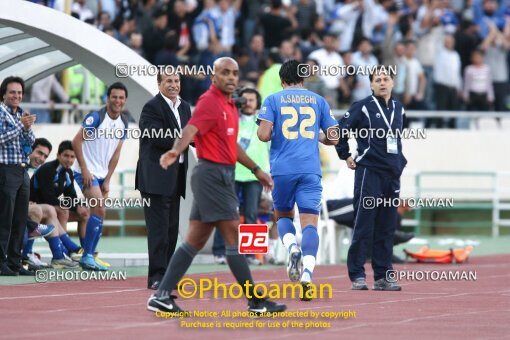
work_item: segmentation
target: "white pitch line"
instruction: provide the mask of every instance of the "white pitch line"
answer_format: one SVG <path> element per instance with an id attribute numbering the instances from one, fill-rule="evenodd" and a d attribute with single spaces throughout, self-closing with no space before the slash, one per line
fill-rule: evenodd
<path id="1" fill-rule="evenodd" d="M 59 297 L 76 296 L 93 295 L 99 295 L 110 294 L 139 291 L 146 290 L 148 290 L 145 288 L 139 288 L 135 289 L 130 289 L 111 291 L 94 292 L 76 293 L 59 294 L 43 295 L 21 296 L 8 297 L 4 297 L 0 298 L 0 300 L 6 300 L 29 299 L 36 299 L 40 298 Z"/>

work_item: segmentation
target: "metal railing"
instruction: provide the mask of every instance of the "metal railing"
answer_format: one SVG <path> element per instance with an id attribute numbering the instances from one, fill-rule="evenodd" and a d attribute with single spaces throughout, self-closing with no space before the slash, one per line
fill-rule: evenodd
<path id="1" fill-rule="evenodd" d="M 480 172 L 458 171 L 423 171 L 415 173 L 415 194 L 416 198 L 444 197 L 448 196 L 456 200 L 454 205 L 450 207 L 439 206 L 440 207 L 428 207 L 424 208 L 420 206 L 414 209 L 414 219 L 407 220 L 407 225 L 414 225 L 416 234 L 420 235 L 424 226 L 434 226 L 435 222 L 428 222 L 423 219 L 423 213 L 427 210 L 442 210 L 446 209 L 455 210 L 478 211 L 492 211 L 491 220 L 484 224 L 485 221 L 462 221 L 452 222 L 440 221 L 441 227 L 460 227 L 464 228 L 469 227 L 490 227 L 492 236 L 495 237 L 499 236 L 500 227 L 510 227 L 510 219 L 505 219 L 501 217 L 501 213 L 505 211 L 510 211 L 510 172 Z M 426 184 L 425 181 L 435 178 L 436 184 L 442 178 L 446 185 L 442 185 L 433 187 Z M 468 183 L 472 183 L 468 186 L 464 186 Z"/>
<path id="2" fill-rule="evenodd" d="M 434 110 L 428 111 L 412 111 L 406 111 L 406 116 L 409 118 L 460 118 L 469 119 L 470 121 L 480 119 L 510 119 L 510 112 L 480 111 L 438 111 Z M 74 105 L 76 104 L 58 103 L 53 104 L 43 103 L 31 103 L 27 102 L 20 105 L 26 110 L 35 109 L 59 110 L 63 111 L 61 123 L 71 123 L 75 122 L 79 123 L 76 119 L 91 111 L 100 109 L 103 105 L 82 104 Z M 333 114 L 337 119 L 341 117 L 348 108 L 340 109 L 333 110 Z"/>
<path id="3" fill-rule="evenodd" d="M 417 206 L 413 211 L 414 217 L 403 220 L 403 225 L 414 227 L 416 234 L 420 235 L 424 227 L 435 226 L 435 222 L 431 222 L 424 219 L 424 212 L 434 210 L 442 210 L 491 211 L 491 221 L 460 221 L 452 222 L 440 221 L 441 227 L 462 228 L 477 227 L 490 228 L 493 237 L 499 236 L 501 227 L 510 227 L 510 218 L 501 217 L 502 212 L 510 212 L 510 172 L 476 172 L 422 171 L 406 174 L 414 178 L 415 188 L 405 188 L 407 193 L 417 199 L 424 198 L 443 198 L 450 197 L 455 199 L 455 204 L 451 207 L 425 207 Z M 145 226 L 145 219 L 127 219 L 127 210 L 138 210 L 142 208 L 126 207 L 120 207 L 115 210 L 119 216 L 117 220 L 105 220 L 105 226 L 118 227 L 120 236 L 126 236 L 126 226 L 140 227 Z M 134 183 L 125 177 L 135 174 L 135 170 L 131 169 L 117 171 L 117 185 L 112 186 L 112 191 L 117 191 L 120 199 L 134 196 L 139 197 L 138 193 L 134 194 L 134 186 L 128 183 Z M 429 180 L 434 180 L 435 186 L 428 185 Z M 476 183 L 476 185 L 466 186 L 466 183 Z M 447 184 L 441 186 L 441 180 Z M 132 194 L 126 195 L 131 190 Z"/>
<path id="4" fill-rule="evenodd" d="M 146 224 L 144 219 L 136 220 L 138 219 L 127 219 L 126 214 L 128 210 L 141 210 L 144 208 L 136 207 L 132 207 L 120 206 L 122 207 L 107 209 L 110 210 L 115 210 L 119 216 L 117 220 L 105 219 L 104 226 L 113 227 L 119 227 L 119 236 L 123 237 L 126 236 L 126 226 L 141 227 L 145 227 Z M 126 175 L 131 175 L 135 173 L 135 169 L 125 169 L 123 170 L 117 170 L 115 172 L 118 176 L 118 185 L 111 185 L 111 191 L 118 191 L 118 198 L 123 199 L 127 197 L 126 193 L 129 191 L 134 191 L 134 185 L 128 185 L 126 179 Z M 139 193 L 137 193 L 136 197 L 140 197 Z M 134 195 L 129 195 L 130 198 Z"/>

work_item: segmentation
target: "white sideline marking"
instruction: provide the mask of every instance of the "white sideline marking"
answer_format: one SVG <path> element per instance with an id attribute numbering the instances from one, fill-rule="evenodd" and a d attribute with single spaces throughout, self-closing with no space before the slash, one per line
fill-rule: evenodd
<path id="1" fill-rule="evenodd" d="M 5 300 L 28 299 L 35 299 L 39 298 L 58 297 L 75 296 L 92 295 L 97 295 L 110 294 L 139 291 L 146 290 L 148 290 L 145 288 L 139 288 L 135 289 L 130 289 L 111 291 L 94 292 L 78 293 L 57 294 L 45 295 L 20 296 L 6 297 L 4 297 L 0 298 L 0 300 Z"/>

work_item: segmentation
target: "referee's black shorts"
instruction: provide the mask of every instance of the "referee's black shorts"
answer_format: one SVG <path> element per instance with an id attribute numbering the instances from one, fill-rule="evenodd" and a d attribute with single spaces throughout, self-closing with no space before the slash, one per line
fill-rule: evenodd
<path id="1" fill-rule="evenodd" d="M 211 223 L 223 220 L 235 220 L 239 219 L 238 204 L 238 200 L 235 189 L 235 165 L 228 165 L 216 163 L 200 159 L 197 165 L 193 170 L 191 181 L 191 186 L 193 194 L 193 201 L 190 216 L 190 220 L 198 220 L 204 223 Z"/>

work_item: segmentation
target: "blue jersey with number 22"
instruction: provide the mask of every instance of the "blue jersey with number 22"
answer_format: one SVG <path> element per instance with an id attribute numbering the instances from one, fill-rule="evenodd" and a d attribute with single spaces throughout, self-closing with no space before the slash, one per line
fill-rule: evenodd
<path id="1" fill-rule="evenodd" d="M 270 153 L 271 176 L 295 174 L 313 174 L 322 175 L 320 163 L 318 140 L 321 128 L 325 133 L 327 128 L 338 125 L 331 112 L 329 105 L 323 97 L 300 87 L 289 87 L 267 97 L 259 113 L 258 119 L 273 123 L 272 137 Z"/>

